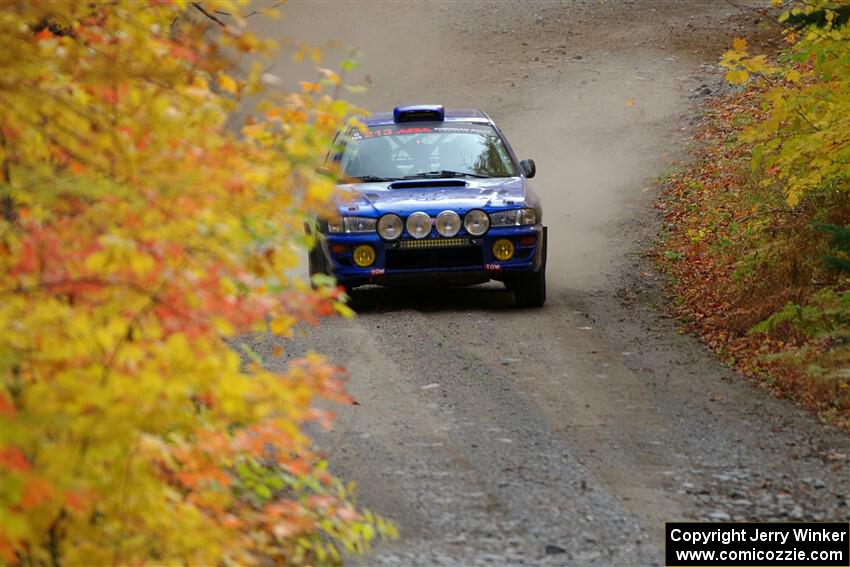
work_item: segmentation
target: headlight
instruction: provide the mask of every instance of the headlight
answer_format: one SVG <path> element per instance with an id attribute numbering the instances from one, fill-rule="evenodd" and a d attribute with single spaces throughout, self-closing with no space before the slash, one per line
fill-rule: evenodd
<path id="1" fill-rule="evenodd" d="M 438 214 L 436 218 L 436 229 L 441 236 L 448 237 L 453 237 L 458 233 L 461 227 L 461 220 L 459 215 L 453 211 L 447 210 Z"/>
<path id="2" fill-rule="evenodd" d="M 491 226 L 512 226 L 533 225 L 537 223 L 537 215 L 535 209 L 527 208 L 522 209 L 518 209 L 494 212 L 489 215 Z"/>
<path id="3" fill-rule="evenodd" d="M 401 218 L 397 215 L 390 213 L 381 217 L 377 224 L 377 229 L 380 236 L 387 240 L 395 240 L 401 235 L 403 228 L 403 224 Z"/>
<path id="4" fill-rule="evenodd" d="M 465 214 L 464 220 L 464 227 L 468 233 L 474 236 L 479 236 L 484 234 L 488 230 L 490 223 L 488 215 L 483 210 L 474 209 Z"/>
<path id="5" fill-rule="evenodd" d="M 426 237 L 431 231 L 431 217 L 427 214 L 423 212 L 415 212 L 408 217 L 406 223 L 406 227 L 409 234 L 415 238 L 420 239 Z"/>
<path id="6" fill-rule="evenodd" d="M 328 222 L 328 231 L 331 233 L 357 233 L 374 232 L 376 229 L 376 219 L 361 217 L 341 217 Z"/>

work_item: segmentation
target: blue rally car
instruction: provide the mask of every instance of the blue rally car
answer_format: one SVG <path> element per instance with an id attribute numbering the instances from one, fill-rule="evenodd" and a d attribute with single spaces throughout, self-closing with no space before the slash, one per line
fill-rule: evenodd
<path id="1" fill-rule="evenodd" d="M 477 110 L 446 110 L 438 105 L 400 106 L 391 113 L 378 113 L 363 122 L 367 127 L 340 133 L 330 159 L 337 163 L 342 176 L 337 218 L 316 223 L 321 236 L 309 256 L 310 274 L 328 273 L 349 289 L 362 285 L 420 284 L 431 279 L 457 285 L 472 285 L 493 279 L 504 282 L 520 306 L 542 306 L 545 301 L 546 235 L 540 201 L 527 182 L 536 174 L 533 160 L 519 161 L 500 131 L 486 114 Z"/>

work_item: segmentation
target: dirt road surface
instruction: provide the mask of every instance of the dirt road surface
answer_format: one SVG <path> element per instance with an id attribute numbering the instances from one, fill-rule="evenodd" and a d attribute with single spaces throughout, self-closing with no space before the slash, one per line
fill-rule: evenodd
<path id="1" fill-rule="evenodd" d="M 354 321 L 331 321 L 287 347 L 290 357 L 312 349 L 326 354 L 351 371 L 350 390 L 360 404 L 339 409 L 337 429 L 318 438 L 338 475 L 358 483 L 360 503 L 398 522 L 402 539 L 381 546 L 362 565 L 436 566 L 519 565 L 654 565 L 663 564 L 663 522 L 678 520 L 848 520 L 848 438 L 790 403 L 776 399 L 724 367 L 666 317 L 657 276 L 641 256 L 660 226 L 651 205 L 656 193 L 655 180 L 681 151 L 695 96 L 717 88 L 718 75 L 711 66 L 734 35 L 760 27 L 759 17 L 740 2 L 681 0 L 587 1 L 551 2 L 320 2 L 287 4 L 284 19 L 262 25 L 267 34 L 317 42 L 335 39 L 361 48 L 363 65 L 350 80 L 370 83 L 370 91 L 354 100 L 373 111 L 408 103 L 441 103 L 449 107 L 480 107 L 495 117 L 521 157 L 534 157 L 539 170 L 533 184 L 544 200 L 544 219 L 549 227 L 549 301 L 542 310 L 519 310 L 500 286 L 424 291 L 366 289 L 354 298 L 360 316 Z M 270 70 L 291 84 L 313 75 L 283 59 Z M 273 337 L 253 337 L 255 349 L 272 360 Z"/>

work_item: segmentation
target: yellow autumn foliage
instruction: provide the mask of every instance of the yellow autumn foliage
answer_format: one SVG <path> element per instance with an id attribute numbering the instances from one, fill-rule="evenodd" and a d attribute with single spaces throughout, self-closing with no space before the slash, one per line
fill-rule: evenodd
<path id="1" fill-rule="evenodd" d="M 740 38 L 733 40 L 732 49 L 724 54 L 720 64 L 727 68 L 726 79 L 732 84 L 744 84 L 752 77 L 768 83 L 769 89 L 765 96 L 770 105 L 770 114 L 744 133 L 746 141 L 754 143 L 754 167 L 764 172 L 766 186 L 777 184 L 785 194 L 787 205 L 795 207 L 811 194 L 828 195 L 833 192 L 840 194 L 850 191 L 850 22 L 839 14 L 850 11 L 850 0 L 816 0 L 793 3 L 779 20 L 794 24 L 785 30 L 785 38 L 791 45 L 790 52 L 776 63 L 770 63 L 765 55 L 751 55 L 746 41 Z"/>
<path id="2" fill-rule="evenodd" d="M 393 525 L 353 505 L 350 490 L 334 478 L 302 429 L 305 423 L 330 417 L 313 406 L 318 399 L 347 403 L 340 370 L 314 354 L 270 372 L 251 349 L 231 350 L 243 332 L 269 331 L 283 341 L 296 326 L 336 312 L 348 313 L 332 286 L 315 290 L 288 275 L 309 242 L 302 234 L 303 221 L 328 206 L 334 181 L 318 168 L 335 132 L 352 108 L 318 89 L 276 97 L 270 92 L 263 113 L 240 133 L 224 127 L 240 93 L 260 92 L 259 63 L 240 73 L 234 56 L 271 54 L 274 44 L 246 32 L 244 3 L 231 1 L 19 2 L 5 2 L 0 13 L 0 235 L 2 310 L 0 314 L 0 474 L 0 563 L 5 565 L 276 564 L 336 565 L 344 554 L 366 552 L 373 537 L 394 534 Z"/>

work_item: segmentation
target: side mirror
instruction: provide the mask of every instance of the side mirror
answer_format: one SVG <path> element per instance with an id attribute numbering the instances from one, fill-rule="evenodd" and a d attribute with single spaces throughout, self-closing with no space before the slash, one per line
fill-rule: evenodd
<path id="1" fill-rule="evenodd" d="M 535 163 L 533 159 L 521 160 L 520 165 L 526 178 L 533 178 L 536 173 L 536 167 Z"/>

